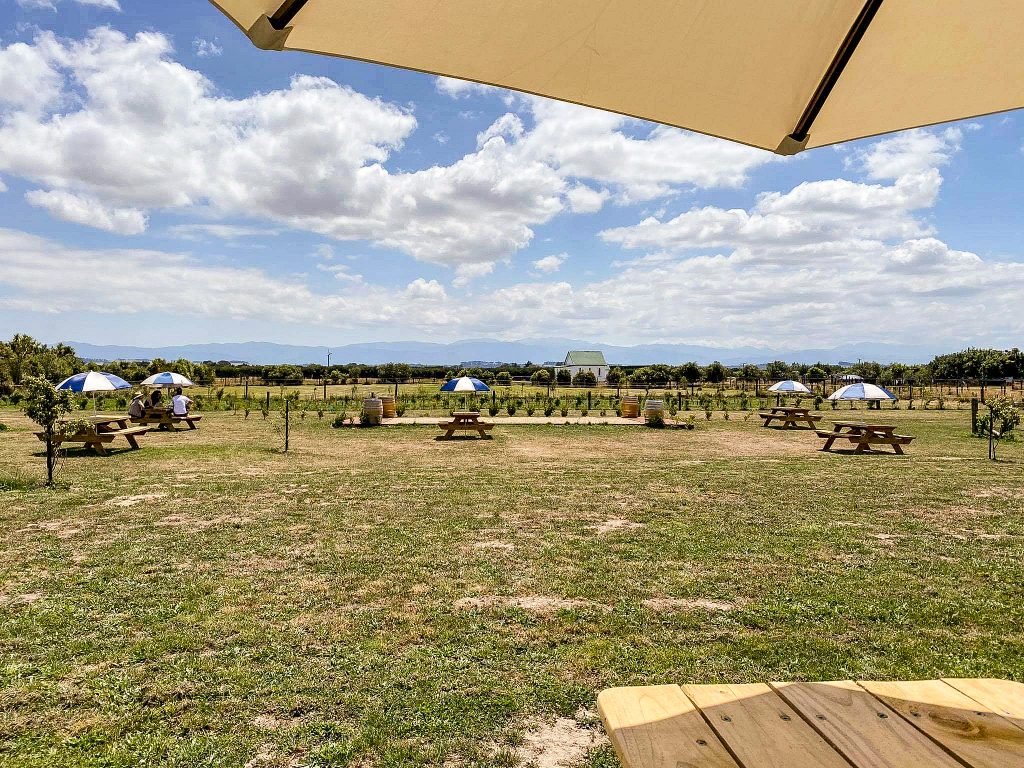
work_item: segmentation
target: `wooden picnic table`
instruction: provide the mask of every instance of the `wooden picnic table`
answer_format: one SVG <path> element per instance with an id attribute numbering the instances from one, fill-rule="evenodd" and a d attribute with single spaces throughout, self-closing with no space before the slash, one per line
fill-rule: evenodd
<path id="1" fill-rule="evenodd" d="M 624 768 L 1024 768 L 1024 684 L 996 679 L 942 679 L 904 682 L 839 681 L 835 682 L 700 685 L 664 685 L 611 689 L 601 692 L 597 704 L 606 729 Z"/>
<path id="2" fill-rule="evenodd" d="M 450 421 L 440 421 L 438 425 L 440 429 L 445 430 L 444 438 L 452 438 L 455 431 L 477 431 L 481 438 L 489 438 L 488 431 L 494 428 L 494 424 L 480 421 L 481 413 L 474 411 L 457 411 L 453 413 Z"/>
<path id="3" fill-rule="evenodd" d="M 844 439 L 856 444 L 855 453 L 862 453 L 872 450 L 871 445 L 891 445 L 895 454 L 904 455 L 902 446 L 911 444 L 914 436 L 895 434 L 896 426 L 887 424 L 870 424 L 862 422 L 844 421 L 833 421 L 834 428 L 832 432 L 817 431 L 817 436 L 826 439 L 822 451 L 829 451 L 836 440 Z"/>
<path id="4" fill-rule="evenodd" d="M 196 423 L 202 419 L 201 415 L 188 414 L 184 415 L 174 415 L 172 407 L 145 407 L 141 417 L 134 417 L 130 420 L 135 424 L 154 425 L 161 429 L 175 430 L 177 424 L 183 423 L 187 424 L 188 428 L 193 430 L 197 429 Z"/>
<path id="5" fill-rule="evenodd" d="M 815 428 L 817 422 L 823 417 L 811 413 L 811 408 L 799 406 L 774 406 L 767 412 L 759 412 L 759 417 L 765 420 L 763 426 L 767 427 L 774 421 L 780 421 L 783 428 L 796 428 L 798 423 L 804 423 L 810 428 Z"/>
<path id="6" fill-rule="evenodd" d="M 101 455 L 107 455 L 106 445 L 112 442 L 116 437 L 124 437 L 132 449 L 140 448 L 137 438 L 149 431 L 149 427 L 141 426 L 131 427 L 127 416 L 113 415 L 94 415 L 83 419 L 91 424 L 91 429 L 83 430 L 71 435 L 56 434 L 51 437 L 55 446 L 64 443 L 79 443 Z M 45 443 L 47 437 L 45 432 L 36 432 L 36 437 Z"/>

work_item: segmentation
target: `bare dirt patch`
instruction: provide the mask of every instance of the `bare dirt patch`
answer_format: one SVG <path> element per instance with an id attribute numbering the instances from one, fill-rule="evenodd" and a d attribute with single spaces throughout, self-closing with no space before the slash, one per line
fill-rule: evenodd
<path id="1" fill-rule="evenodd" d="M 566 718 L 557 718 L 552 721 L 532 723 L 523 735 L 522 742 L 516 750 L 516 755 L 523 765 L 538 768 L 573 768 L 583 762 L 590 752 L 607 744 L 607 739 L 600 730 L 583 725 L 578 720 Z"/>
<path id="2" fill-rule="evenodd" d="M 300 717 L 292 717 L 280 718 L 272 714 L 261 714 L 252 721 L 254 725 L 259 728 L 272 731 L 283 730 L 294 728 L 301 724 L 302 720 Z"/>
<path id="3" fill-rule="evenodd" d="M 163 492 L 154 492 L 137 495 L 118 497 L 110 500 L 108 503 L 112 506 L 124 508 L 131 507 L 147 501 L 151 501 L 163 498 L 168 495 Z"/>
<path id="4" fill-rule="evenodd" d="M 191 530 L 205 530 L 212 527 L 222 525 L 241 525 L 249 522 L 249 518 L 235 516 L 223 515 L 206 518 L 202 518 L 178 514 L 172 514 L 158 520 L 155 525 L 159 527 L 182 527 Z"/>
<path id="5" fill-rule="evenodd" d="M 737 601 L 716 600 L 699 598 L 684 599 L 680 598 L 651 598 L 643 601 L 644 606 L 659 612 L 672 612 L 697 609 L 718 612 L 727 612 L 736 610 L 741 607 L 741 603 Z"/>
<path id="6" fill-rule="evenodd" d="M 595 532 L 600 535 L 618 531 L 631 530 L 643 527 L 643 524 L 632 521 L 622 518 L 612 518 L 594 526 Z"/>
<path id="7" fill-rule="evenodd" d="M 551 615 L 564 610 L 593 610 L 608 611 L 608 607 L 586 600 L 576 600 L 542 595 L 510 596 L 485 595 L 461 598 L 454 603 L 454 607 L 459 610 L 479 610 L 516 608 L 531 613 L 542 615 Z"/>
<path id="8" fill-rule="evenodd" d="M 57 538 L 64 539 L 71 538 L 77 534 L 81 533 L 86 525 L 85 521 L 73 519 L 66 519 L 64 520 L 56 520 L 32 523 L 25 527 L 17 530 L 18 533 L 26 533 L 40 531 L 54 534 Z"/>

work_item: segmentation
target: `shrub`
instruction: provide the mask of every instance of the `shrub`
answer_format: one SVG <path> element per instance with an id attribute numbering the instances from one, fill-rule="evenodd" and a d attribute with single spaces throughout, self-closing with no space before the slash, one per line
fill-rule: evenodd
<path id="1" fill-rule="evenodd" d="M 665 427 L 665 422 L 661 413 L 657 412 L 652 412 L 647 416 L 646 423 L 647 426 L 653 428 L 660 429 Z"/>
<path id="2" fill-rule="evenodd" d="M 322 420 L 325 414 L 325 412 L 322 406 L 318 406 L 318 407 L 316 412 L 319 420 Z M 248 409 L 245 414 L 248 415 Z"/>
<path id="3" fill-rule="evenodd" d="M 527 416 L 531 417 L 534 415 L 535 411 L 535 407 L 532 405 L 527 405 L 526 408 L 526 412 Z"/>
<path id="4" fill-rule="evenodd" d="M 563 406 L 560 411 L 562 417 L 566 417 L 569 415 L 569 411 L 568 407 Z"/>
<path id="5" fill-rule="evenodd" d="M 710 407 L 706 407 L 705 410 L 705 414 L 706 420 L 710 421 L 712 417 L 712 411 Z"/>
<path id="6" fill-rule="evenodd" d="M 589 411 L 586 407 L 582 408 L 580 414 L 582 417 L 586 417 L 588 415 Z"/>
<path id="7" fill-rule="evenodd" d="M 334 428 L 339 428 L 343 426 L 345 421 L 345 412 L 338 412 L 332 422 L 331 426 Z"/>
<path id="8" fill-rule="evenodd" d="M 997 431 L 1001 438 L 1006 438 L 1021 421 L 1020 409 L 1010 400 L 1005 398 L 996 398 L 988 401 L 989 412 L 979 416 L 978 422 L 979 436 L 984 437 L 988 435 L 990 423 L 994 423 Z"/>
<path id="9" fill-rule="evenodd" d="M 597 385 L 597 379 L 595 374 L 592 371 L 586 370 L 578 372 L 572 383 L 578 386 L 586 386 L 588 387 Z"/>
<path id="10" fill-rule="evenodd" d="M 0 423 L 0 432 L 7 431 L 9 428 L 5 423 L 1 422 Z"/>
<path id="11" fill-rule="evenodd" d="M 406 411 L 406 407 L 404 403 L 396 404 L 396 414 L 399 418 L 404 415 Z"/>
<path id="12" fill-rule="evenodd" d="M 548 403 L 544 408 L 543 412 L 546 417 L 551 417 L 554 412 L 554 406 Z"/>
<path id="13" fill-rule="evenodd" d="M 488 408 L 488 412 L 491 417 L 496 416 L 499 410 L 497 406 L 492 404 Z"/>
<path id="14" fill-rule="evenodd" d="M 509 403 L 506 408 L 508 416 L 514 416 L 516 412 L 516 405 L 513 403 Z"/>

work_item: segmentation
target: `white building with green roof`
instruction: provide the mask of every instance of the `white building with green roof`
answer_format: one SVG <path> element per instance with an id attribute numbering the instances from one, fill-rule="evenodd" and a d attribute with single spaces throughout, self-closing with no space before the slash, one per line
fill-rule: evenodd
<path id="1" fill-rule="evenodd" d="M 568 352 L 562 365 L 555 365 L 555 375 L 557 379 L 559 371 L 567 369 L 573 381 L 580 371 L 589 371 L 593 373 L 599 383 L 604 382 L 609 371 L 609 366 L 605 359 L 603 352 L 595 351 L 578 350 Z"/>

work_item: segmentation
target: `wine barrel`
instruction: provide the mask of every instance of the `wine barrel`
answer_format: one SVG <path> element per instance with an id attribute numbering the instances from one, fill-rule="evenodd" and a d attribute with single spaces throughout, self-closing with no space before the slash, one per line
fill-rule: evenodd
<path id="1" fill-rule="evenodd" d="M 366 424 L 379 425 L 383 417 L 383 406 L 381 398 L 366 398 L 363 402 L 362 414 L 363 416 L 362 422 Z"/>
<path id="2" fill-rule="evenodd" d="M 639 414 L 639 396 L 623 396 L 621 404 L 622 416 L 628 418 L 636 418 Z"/>
<path id="3" fill-rule="evenodd" d="M 646 422 L 657 416 L 664 420 L 665 414 L 665 408 L 664 401 L 657 399 L 649 399 L 645 401 L 644 410 L 644 417 Z"/>
<path id="4" fill-rule="evenodd" d="M 392 396 L 383 395 L 379 398 L 382 405 L 382 414 L 384 418 L 395 418 L 397 415 L 395 396 Z"/>

